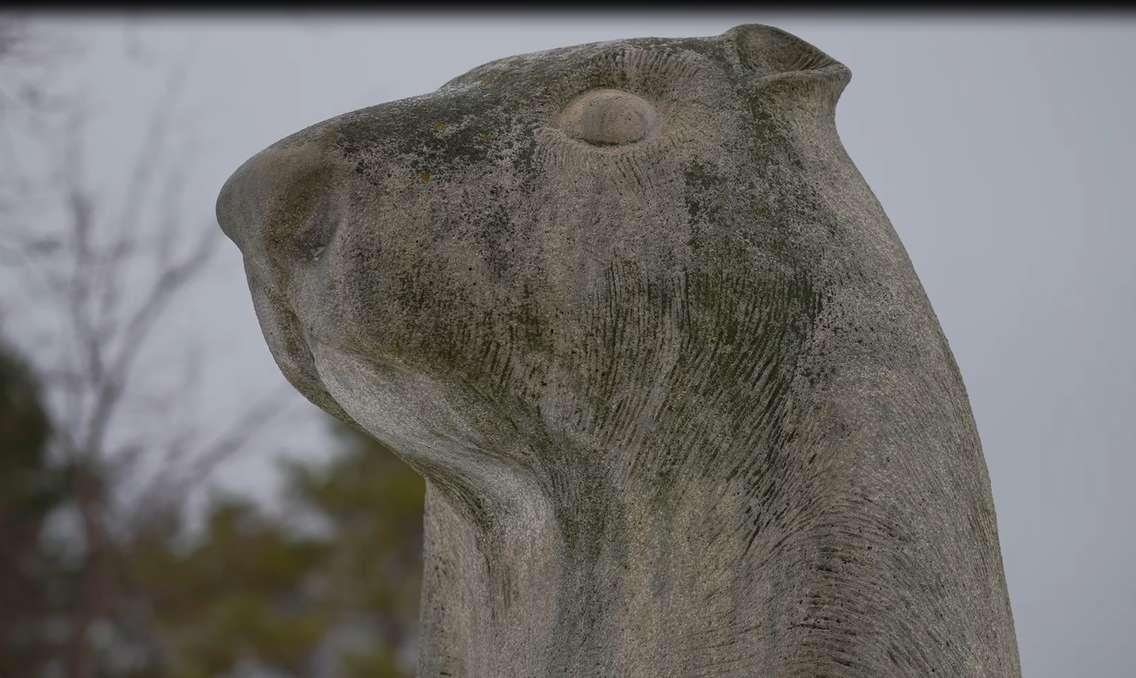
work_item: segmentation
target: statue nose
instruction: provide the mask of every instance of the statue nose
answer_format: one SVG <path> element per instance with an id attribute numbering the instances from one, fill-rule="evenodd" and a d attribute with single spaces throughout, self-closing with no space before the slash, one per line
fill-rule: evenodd
<path id="1" fill-rule="evenodd" d="M 246 255 L 277 255 L 290 259 L 292 254 L 304 258 L 324 245 L 332 230 L 334 219 L 330 218 L 338 174 L 334 154 L 322 144 L 313 143 L 301 145 L 280 144 L 267 148 L 246 161 L 225 182 L 216 201 L 216 216 L 221 229 Z"/>
<path id="2" fill-rule="evenodd" d="M 257 180 L 257 175 L 261 173 L 260 167 L 262 154 L 258 154 L 241 165 L 225 182 L 218 196 L 215 208 L 217 221 L 224 233 L 243 251 L 251 243 L 250 232 L 259 227 L 260 219 L 256 209 L 255 201 L 251 195 Z"/>

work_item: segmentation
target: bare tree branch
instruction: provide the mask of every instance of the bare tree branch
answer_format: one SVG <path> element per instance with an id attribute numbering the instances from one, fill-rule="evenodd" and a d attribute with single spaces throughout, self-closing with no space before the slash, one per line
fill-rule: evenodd
<path id="1" fill-rule="evenodd" d="M 222 239 L 213 217 L 190 222 L 182 203 L 191 173 L 192 146 L 182 151 L 177 139 L 186 133 L 174 124 L 188 70 L 182 65 L 171 73 L 138 140 L 139 151 L 124 178 L 106 174 L 93 183 L 85 162 L 92 122 L 81 97 L 54 98 L 38 87 L 21 93 L 0 85 L 0 116 L 21 97 L 67 103 L 64 116 L 31 116 L 20 140 L 49 150 L 52 164 L 35 183 L 53 188 L 47 205 L 35 204 L 32 192 L 15 196 L 20 216 L 33 213 L 35 218 L 5 218 L 0 226 L 0 264 L 17 272 L 18 289 L 0 288 L 6 302 L 23 305 L 50 338 L 33 351 L 51 399 L 55 451 L 75 472 L 75 503 L 83 536 L 82 599 L 70 617 L 66 671 L 68 678 L 93 678 L 99 670 L 88 632 L 116 603 L 113 581 L 121 578 L 124 560 L 117 554 L 148 516 L 179 510 L 190 494 L 282 414 L 290 389 L 283 386 L 236 413 L 218 437 L 207 436 L 173 399 L 189 399 L 197 389 L 200 359 L 186 338 L 183 371 L 158 374 L 135 367 L 152 345 L 162 318 L 192 284 L 202 278 Z M 164 411 L 180 413 L 156 432 L 122 413 L 165 404 Z M 0 16 L 0 59 L 10 50 L 9 24 Z M 147 475 L 142 491 L 129 496 L 124 489 L 142 475 Z M 176 381 L 161 394 L 167 375 Z"/>
<path id="2" fill-rule="evenodd" d="M 155 476 L 139 500 L 138 504 L 160 512 L 162 507 L 179 505 L 195 490 L 208 480 L 215 469 L 246 447 L 249 441 L 264 430 L 266 426 L 284 414 L 291 395 L 290 389 L 284 384 L 244 411 L 242 415 L 232 422 L 223 434 L 196 454 L 179 456 L 186 448 L 176 444 L 168 447 L 160 462 L 163 472 Z"/>
<path id="3" fill-rule="evenodd" d="M 213 254 L 219 239 L 212 230 L 205 230 L 190 253 L 158 274 L 146 298 L 126 323 L 120 334 L 117 353 L 108 359 L 108 365 L 95 397 L 95 402 L 86 431 L 85 439 L 92 449 L 100 449 L 105 435 L 127 383 L 132 362 L 139 354 L 157 318 L 167 307 L 173 297 L 194 278 Z"/>

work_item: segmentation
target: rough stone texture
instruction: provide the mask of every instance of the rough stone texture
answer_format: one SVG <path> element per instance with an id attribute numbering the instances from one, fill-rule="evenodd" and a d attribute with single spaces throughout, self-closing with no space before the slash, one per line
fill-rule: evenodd
<path id="1" fill-rule="evenodd" d="M 296 133 L 250 159 L 229 179 L 218 201 L 219 222 L 242 250 L 258 317 L 272 353 L 289 380 L 313 402 L 389 444 L 428 480 L 420 673 L 425 676 L 790 676 L 1017 676 L 1019 667 L 987 472 L 959 371 L 904 248 L 837 137 L 833 110 L 850 72 L 816 48 L 776 28 L 748 24 L 711 38 L 639 39 L 584 45 L 507 58 L 478 67 L 429 94 L 345 114 Z"/>

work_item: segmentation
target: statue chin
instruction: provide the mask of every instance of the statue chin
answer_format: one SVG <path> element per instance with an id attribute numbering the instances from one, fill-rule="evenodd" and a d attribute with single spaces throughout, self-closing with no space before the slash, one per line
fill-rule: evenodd
<path id="1" fill-rule="evenodd" d="M 316 343 L 313 363 L 331 399 L 353 420 L 378 439 L 398 450 L 420 449 L 430 443 L 436 426 L 432 417 L 437 416 L 436 391 L 420 373 L 404 368 L 392 362 L 375 362 L 332 347 L 326 343 Z"/>
<path id="2" fill-rule="evenodd" d="M 333 403 L 353 421 L 397 452 L 413 465 L 417 462 L 429 464 L 432 470 L 454 454 L 480 454 L 499 448 L 500 440 L 489 441 L 465 413 L 474 403 L 459 386 L 434 379 L 393 359 L 375 360 L 335 348 L 325 343 L 317 343 L 314 348 L 314 362 L 321 381 Z"/>

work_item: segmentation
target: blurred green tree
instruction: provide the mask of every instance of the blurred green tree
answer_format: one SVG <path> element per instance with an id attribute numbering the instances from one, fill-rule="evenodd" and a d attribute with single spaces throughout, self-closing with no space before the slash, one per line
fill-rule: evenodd
<path id="1" fill-rule="evenodd" d="M 333 676 L 337 678 L 391 678 L 413 675 L 415 633 L 420 583 L 424 482 L 388 449 L 354 429 L 335 422 L 334 429 L 342 448 L 331 461 L 321 464 L 290 462 L 283 467 L 286 478 L 285 506 L 275 514 L 242 500 L 226 499 L 213 503 L 201 534 L 186 546 L 172 527 L 143 536 L 134 544 L 131 557 L 155 621 L 154 630 L 165 655 L 162 662 L 173 678 L 238 675 L 243 668 L 253 667 L 288 676 Z"/>
<path id="2" fill-rule="evenodd" d="M 54 598 L 53 585 L 67 584 L 58 566 L 42 548 L 41 533 L 48 518 L 65 497 L 65 474 L 47 464 L 46 453 L 50 432 L 49 419 L 42 403 L 38 384 L 30 370 L 13 352 L 0 345 L 0 676 L 34 675 L 34 669 L 59 648 L 52 643 L 49 628 Z"/>

